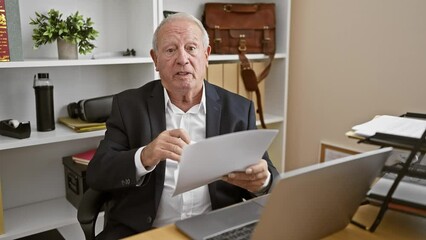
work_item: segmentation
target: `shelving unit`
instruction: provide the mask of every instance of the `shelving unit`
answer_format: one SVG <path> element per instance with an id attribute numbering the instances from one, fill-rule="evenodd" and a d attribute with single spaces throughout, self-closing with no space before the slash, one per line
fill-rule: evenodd
<path id="1" fill-rule="evenodd" d="M 42 72 L 48 72 L 54 84 L 54 97 L 55 117 L 67 116 L 66 107 L 69 103 L 89 98 L 114 94 L 126 89 L 138 87 L 158 77 L 149 54 L 152 34 L 163 17 L 162 10 L 186 11 L 201 19 L 204 3 L 213 0 L 189 0 L 184 3 L 174 0 L 76 0 L 72 1 L 62 0 L 19 0 L 23 45 L 24 61 L 0 63 L 0 120 L 12 118 L 25 122 L 30 120 L 33 130 L 30 138 L 21 140 L 0 136 L 0 181 L 2 185 L 2 191 L 5 233 L 0 235 L 0 239 L 14 239 L 55 228 L 63 229 L 77 223 L 76 210 L 65 198 L 65 187 L 62 157 L 97 146 L 105 131 L 76 133 L 57 122 L 55 130 L 50 132 L 36 132 L 34 91 L 32 87 L 33 75 Z M 57 60 L 56 44 L 46 45 L 37 50 L 32 49 L 32 27 L 28 24 L 35 11 L 44 12 L 52 8 L 60 10 L 66 15 L 79 11 L 84 17 L 91 17 L 100 34 L 95 43 L 97 47 L 91 55 L 79 56 L 79 60 Z M 277 51 L 274 63 L 265 85 L 265 119 L 269 127 L 279 129 L 280 133 L 272 145 L 269 153 L 280 171 L 284 171 L 285 124 L 286 120 L 290 6 L 291 0 L 264 1 L 275 2 L 277 11 Z M 209 59 L 211 63 L 221 63 L 238 62 L 237 55 L 212 55 Z M 121 57 L 120 52 L 129 48 L 136 49 L 137 57 Z M 248 54 L 249 59 L 259 61 L 268 59 L 263 54 Z M 246 0 L 241 2 L 259 2 L 254 0 Z"/>
<path id="2" fill-rule="evenodd" d="M 76 222 L 77 212 L 75 208 L 64 198 L 54 199 L 10 209 L 4 212 L 4 216 L 7 221 L 5 221 L 5 225 L 6 233 L 1 237 L 5 239 L 9 238 L 13 239 L 32 234 L 39 231 L 45 231 L 56 228 L 59 228 Z M 32 216 L 39 216 L 36 221 Z"/>

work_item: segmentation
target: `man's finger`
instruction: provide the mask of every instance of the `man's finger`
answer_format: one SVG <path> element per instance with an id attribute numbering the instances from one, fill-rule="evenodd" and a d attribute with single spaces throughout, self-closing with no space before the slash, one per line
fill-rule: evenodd
<path id="1" fill-rule="evenodd" d="M 191 142 L 190 138 L 188 134 L 185 130 L 181 129 L 174 129 L 169 131 L 169 135 L 175 138 L 181 139 L 184 143 L 189 144 Z"/>

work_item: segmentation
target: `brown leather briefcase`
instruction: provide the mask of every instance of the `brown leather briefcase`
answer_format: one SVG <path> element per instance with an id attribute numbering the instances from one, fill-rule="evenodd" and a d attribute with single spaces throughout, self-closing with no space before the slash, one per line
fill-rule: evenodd
<path id="1" fill-rule="evenodd" d="M 211 47 L 214 54 L 238 54 L 241 64 L 241 74 L 246 90 L 251 92 L 255 92 L 258 107 L 257 111 L 263 128 L 267 128 L 264 120 L 259 88 L 258 83 L 264 79 L 268 74 L 275 54 L 275 4 L 271 3 L 256 3 L 252 4 L 230 3 L 206 3 L 203 16 L 203 23 L 208 33 Z M 262 53 L 269 56 L 269 63 L 258 77 L 251 67 L 251 65 L 245 54 L 248 53 Z"/>

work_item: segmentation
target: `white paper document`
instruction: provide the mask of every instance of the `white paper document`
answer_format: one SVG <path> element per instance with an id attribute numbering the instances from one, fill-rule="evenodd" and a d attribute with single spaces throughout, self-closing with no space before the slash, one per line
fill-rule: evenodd
<path id="1" fill-rule="evenodd" d="M 392 198 L 418 204 L 426 207 L 426 186 L 419 183 L 419 184 L 412 183 L 405 181 L 401 181 L 392 196 Z M 380 196 L 385 197 L 394 181 L 394 179 L 390 179 L 385 177 L 381 177 L 379 181 L 377 181 L 368 194 L 374 194 Z"/>
<path id="2" fill-rule="evenodd" d="M 375 118 L 368 122 L 353 127 L 352 130 L 354 130 L 357 135 L 367 137 L 375 135 L 377 132 L 380 133 L 390 134 L 400 136 L 415 138 L 421 138 L 422 135 L 426 128 L 426 121 L 417 119 L 403 117 L 399 117 L 384 115 Z"/>
<path id="3" fill-rule="evenodd" d="M 252 130 L 244 131 L 211 137 L 199 142 L 185 146 L 178 166 L 179 170 L 176 187 L 173 196 L 196 188 L 202 186 L 219 179 L 223 176 L 233 171 L 241 171 L 251 165 L 255 164 L 260 160 L 267 149 L 278 132 L 278 130 L 272 129 L 260 129 L 258 130 Z"/>

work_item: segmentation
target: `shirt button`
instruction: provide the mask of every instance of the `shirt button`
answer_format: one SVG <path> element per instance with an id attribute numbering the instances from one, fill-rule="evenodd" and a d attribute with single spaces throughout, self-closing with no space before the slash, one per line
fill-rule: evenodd
<path id="1" fill-rule="evenodd" d="M 147 223 L 151 223 L 152 221 L 151 215 L 150 217 L 149 215 L 146 219 Z"/>

